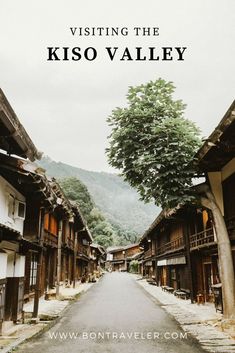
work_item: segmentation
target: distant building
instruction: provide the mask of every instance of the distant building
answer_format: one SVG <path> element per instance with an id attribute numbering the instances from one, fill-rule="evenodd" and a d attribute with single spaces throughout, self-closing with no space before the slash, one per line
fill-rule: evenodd
<path id="1" fill-rule="evenodd" d="M 106 268 L 107 270 L 116 271 L 129 271 L 129 265 L 131 261 L 135 255 L 141 253 L 138 242 L 134 244 L 130 244 L 130 245 L 107 249 L 106 262 Z"/>

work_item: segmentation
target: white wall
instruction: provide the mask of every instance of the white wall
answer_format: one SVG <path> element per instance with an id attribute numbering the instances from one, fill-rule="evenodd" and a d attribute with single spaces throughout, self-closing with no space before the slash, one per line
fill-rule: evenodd
<path id="1" fill-rule="evenodd" d="M 17 217 L 17 216 L 16 212 L 14 218 L 9 217 L 8 215 L 8 211 L 9 195 L 11 194 L 15 199 L 16 200 L 23 202 L 25 202 L 25 197 L 19 192 L 9 183 L 2 177 L 0 175 L 0 223 L 1 223 L 13 229 L 19 231 L 21 235 L 23 233 L 23 229 L 24 219 Z"/>
<path id="2" fill-rule="evenodd" d="M 5 253 L 0 253 L 0 279 L 2 279 L 6 278 L 7 268 L 7 254 Z"/>
<path id="3" fill-rule="evenodd" d="M 222 182 L 228 178 L 230 176 L 235 173 L 235 158 L 234 158 L 228 162 L 222 169 L 221 171 L 217 172 L 208 172 L 208 175 L 212 191 L 215 197 L 217 203 L 220 208 L 223 215 L 224 215 L 224 211 L 223 194 Z"/>
<path id="4" fill-rule="evenodd" d="M 7 270 L 6 277 L 14 277 L 14 266 L 15 256 L 15 252 L 8 252 L 7 263 Z"/>
<path id="5" fill-rule="evenodd" d="M 108 261 L 112 261 L 113 259 L 113 254 L 109 253 L 107 253 L 106 260 Z"/>
<path id="6" fill-rule="evenodd" d="M 6 277 L 23 277 L 25 273 L 25 256 L 20 255 L 14 252 L 9 252 L 7 258 L 7 266 Z"/>
<path id="7" fill-rule="evenodd" d="M 17 254 L 16 257 L 15 268 L 14 273 L 14 277 L 23 277 L 25 274 L 25 256 L 24 256 Z"/>

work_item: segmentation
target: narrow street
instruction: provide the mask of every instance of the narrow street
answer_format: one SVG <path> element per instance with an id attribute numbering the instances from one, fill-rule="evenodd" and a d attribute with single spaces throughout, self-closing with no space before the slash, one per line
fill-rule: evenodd
<path id="1" fill-rule="evenodd" d="M 91 352 L 96 353 L 103 352 L 148 353 L 155 352 L 159 353 L 163 352 L 172 353 L 200 353 L 204 352 L 197 343 L 184 333 L 176 322 L 161 308 L 159 304 L 142 289 L 136 282 L 134 277 L 126 273 L 116 273 L 107 274 L 85 294 L 76 302 L 69 307 L 62 318 L 51 330 L 44 333 L 43 335 L 20 346 L 18 351 L 26 353 L 31 352 L 37 353 L 45 352 L 49 353 L 54 352 L 82 352 L 87 353 Z"/>

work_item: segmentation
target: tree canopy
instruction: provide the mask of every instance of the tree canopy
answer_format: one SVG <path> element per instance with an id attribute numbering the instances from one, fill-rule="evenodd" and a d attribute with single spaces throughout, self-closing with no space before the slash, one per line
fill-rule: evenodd
<path id="1" fill-rule="evenodd" d="M 71 200 L 77 202 L 86 221 L 94 239 L 97 243 L 105 247 L 112 245 L 114 241 L 114 231 L 111 225 L 105 218 L 99 209 L 95 205 L 86 187 L 78 178 L 74 177 L 70 177 L 58 180 L 67 197 Z"/>
<path id="2" fill-rule="evenodd" d="M 109 162 L 113 167 L 120 169 L 123 176 L 130 184 L 138 190 L 143 200 L 147 201 L 154 200 L 156 204 L 164 208 L 171 208 L 183 203 L 190 201 L 195 197 L 192 191 L 192 179 L 195 174 L 193 163 L 193 158 L 201 143 L 199 130 L 194 123 L 188 120 L 183 117 L 185 106 L 181 100 L 174 100 L 173 95 L 175 88 L 173 84 L 162 79 L 159 79 L 136 87 L 130 87 L 127 96 L 127 107 L 114 109 L 108 121 L 112 129 L 109 139 L 110 144 L 107 150 L 107 154 Z"/>

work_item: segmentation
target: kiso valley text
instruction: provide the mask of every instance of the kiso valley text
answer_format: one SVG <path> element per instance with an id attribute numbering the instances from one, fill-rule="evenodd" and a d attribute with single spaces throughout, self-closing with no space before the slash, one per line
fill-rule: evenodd
<path id="1" fill-rule="evenodd" d="M 105 54 L 109 60 L 112 61 L 118 60 L 119 61 L 184 61 L 184 55 L 187 47 L 149 47 L 145 48 L 141 47 L 130 48 L 126 47 L 125 48 L 113 47 L 104 47 L 104 54 L 102 52 L 102 58 Z M 93 61 L 99 56 L 97 50 L 93 47 L 88 47 L 84 49 L 77 47 L 47 47 L 47 55 L 48 53 L 47 61 L 78 61 L 82 60 Z"/>

